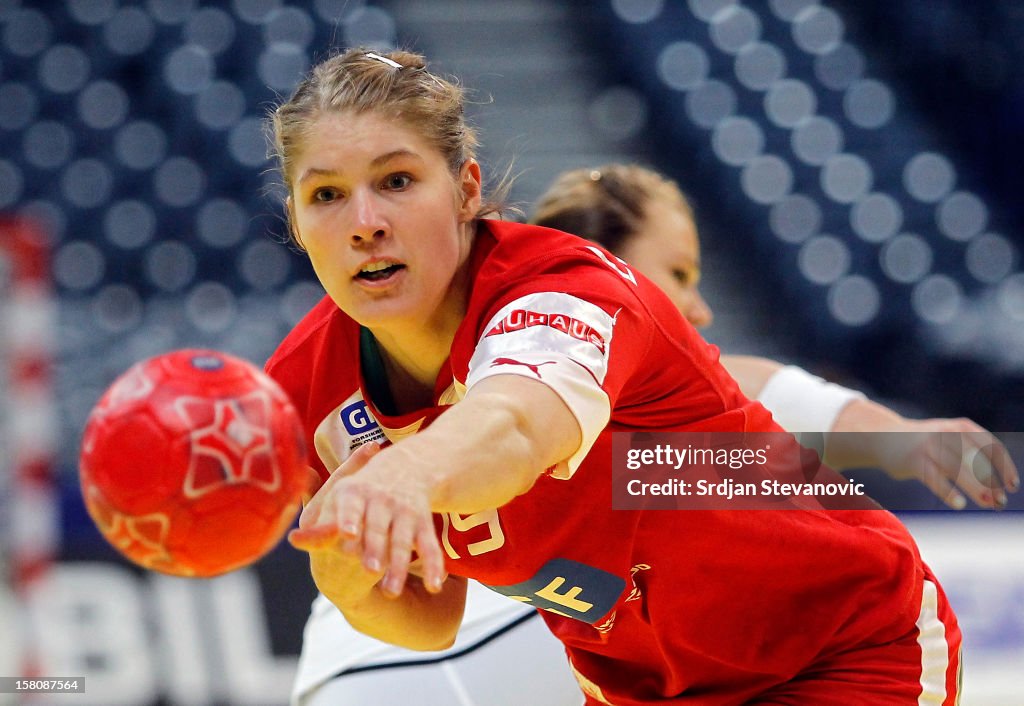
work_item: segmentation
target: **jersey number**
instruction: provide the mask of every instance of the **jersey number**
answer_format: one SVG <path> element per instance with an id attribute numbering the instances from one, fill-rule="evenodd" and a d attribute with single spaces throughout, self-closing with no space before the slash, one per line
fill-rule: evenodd
<path id="1" fill-rule="evenodd" d="M 489 536 L 485 539 L 466 544 L 466 548 L 471 556 L 476 556 L 497 550 L 505 544 L 505 538 L 500 523 L 497 509 L 491 509 L 464 516 L 458 513 L 442 513 L 443 527 L 441 538 L 443 546 L 448 556 L 455 560 L 461 558 L 452 545 L 449 534 L 452 528 L 459 532 L 466 532 L 478 527 L 486 525 Z"/>
<path id="2" fill-rule="evenodd" d="M 637 286 L 637 281 L 634 275 L 625 261 L 615 256 L 615 262 L 609 259 L 605 252 L 595 247 L 586 246 L 591 251 L 610 268 L 624 279 Z"/>

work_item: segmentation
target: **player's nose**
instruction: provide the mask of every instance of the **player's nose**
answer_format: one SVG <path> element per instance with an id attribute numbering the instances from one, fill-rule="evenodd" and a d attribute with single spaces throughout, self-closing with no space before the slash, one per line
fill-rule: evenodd
<path id="1" fill-rule="evenodd" d="M 378 196 L 367 189 L 355 189 L 350 196 L 350 208 L 353 215 L 353 221 L 350 227 L 350 238 L 355 245 L 386 237 L 390 232 L 383 207 Z"/>
<path id="2" fill-rule="evenodd" d="M 708 326 L 713 322 L 713 312 L 698 291 L 694 290 L 689 299 L 685 313 L 686 318 L 697 328 Z"/>

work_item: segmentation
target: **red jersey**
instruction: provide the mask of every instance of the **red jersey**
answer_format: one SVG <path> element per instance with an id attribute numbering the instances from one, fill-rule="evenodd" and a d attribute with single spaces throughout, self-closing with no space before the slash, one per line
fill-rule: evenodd
<path id="1" fill-rule="evenodd" d="M 395 441 L 418 430 L 479 381 L 493 374 L 519 374 L 543 381 L 559 394 L 580 422 L 584 444 L 570 462 L 540 477 L 530 491 L 499 508 L 468 515 L 446 513 L 436 520 L 450 572 L 476 579 L 495 590 L 541 609 L 551 630 L 563 643 L 589 700 L 623 706 L 648 703 L 740 704 L 791 681 L 848 652 L 896 642 L 919 630 L 925 572 L 912 539 L 894 517 L 885 511 L 612 511 L 611 437 L 615 431 L 782 431 L 760 404 L 747 400 L 719 363 L 717 349 L 703 341 L 659 289 L 608 252 L 574 236 L 544 228 L 482 220 L 471 257 L 471 288 L 467 311 L 436 384 L 433 408 L 395 416 L 385 415 L 371 397 L 366 365 L 373 356 L 360 326 L 325 298 L 295 327 L 266 366 L 285 388 L 305 421 L 308 440 L 317 450 L 317 469 L 324 478 L 359 445 L 373 439 Z"/>

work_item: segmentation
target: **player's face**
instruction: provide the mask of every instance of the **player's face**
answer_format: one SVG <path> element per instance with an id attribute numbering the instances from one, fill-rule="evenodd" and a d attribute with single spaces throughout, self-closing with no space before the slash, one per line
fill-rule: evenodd
<path id="1" fill-rule="evenodd" d="M 678 205 L 655 199 L 648 203 L 640 231 L 627 238 L 616 254 L 645 275 L 666 292 L 683 315 L 696 327 L 709 326 L 713 317 L 711 310 L 699 292 L 698 285 L 701 276 L 699 243 L 694 222 Z"/>
<path id="2" fill-rule="evenodd" d="M 464 311 L 467 262 L 473 235 L 473 220 L 480 203 L 480 171 L 475 161 L 468 160 L 457 176 L 452 173 L 440 152 L 421 136 L 398 120 L 374 113 L 326 113 L 311 126 L 294 164 L 289 209 L 296 235 L 309 256 L 317 276 L 335 303 L 355 320 L 373 330 L 398 334 L 408 329 L 453 331 Z"/>

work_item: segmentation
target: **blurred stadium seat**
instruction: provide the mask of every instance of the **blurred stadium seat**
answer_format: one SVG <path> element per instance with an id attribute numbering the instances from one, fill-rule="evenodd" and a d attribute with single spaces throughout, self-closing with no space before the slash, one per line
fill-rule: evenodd
<path id="1" fill-rule="evenodd" d="M 668 3 L 651 0 L 612 0 L 604 4 L 604 56 L 651 101 L 660 158 L 711 210 L 736 209 L 743 227 L 726 232 L 736 249 L 758 254 L 748 271 L 768 278 L 783 295 L 782 304 L 802 321 L 791 345 L 811 357 L 831 360 L 882 390 L 971 415 L 998 429 L 1013 429 L 1020 419 L 1014 397 L 1024 375 L 1024 310 L 1021 306 L 1020 205 L 1003 199 L 980 178 L 971 154 L 936 129 L 938 119 L 912 98 L 900 69 L 913 56 L 944 50 L 948 44 L 932 42 L 927 49 L 906 43 L 956 35 L 958 3 L 940 3 L 939 19 L 906 37 L 892 14 L 908 25 L 916 15 L 931 15 L 931 4 L 852 3 L 828 4 L 813 0 L 773 0 L 765 3 L 707 0 Z M 981 391 L 997 378 L 1010 392 L 980 400 L 937 391 L 912 372 L 937 360 L 966 363 L 967 387 Z M 981 116 L 961 109 L 962 85 L 931 76 L 932 104 L 945 120 L 978 124 Z M 993 52 L 987 33 L 956 37 L 952 51 L 982 58 Z M 975 13 L 994 29 L 993 13 L 1021 18 L 1007 3 L 993 3 Z M 864 45 L 863 36 L 874 36 L 877 22 L 891 40 L 882 48 Z M 1022 86 L 1020 71 L 1006 67 L 1002 81 Z M 1019 140 L 1003 134 L 1003 148 L 1020 152 Z M 1007 53 L 1004 22 L 997 46 Z"/>

